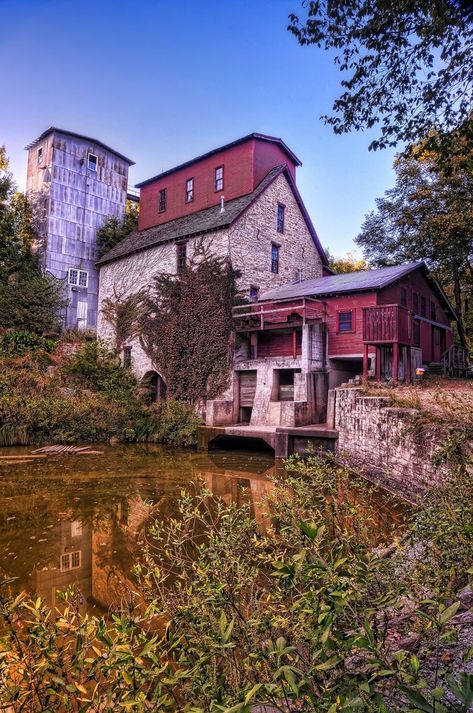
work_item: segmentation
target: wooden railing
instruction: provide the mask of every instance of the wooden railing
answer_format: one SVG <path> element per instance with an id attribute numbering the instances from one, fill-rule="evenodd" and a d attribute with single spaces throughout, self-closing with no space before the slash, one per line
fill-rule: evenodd
<path id="1" fill-rule="evenodd" d="M 470 367 L 469 352 L 462 347 L 456 346 L 452 346 L 442 354 L 441 361 L 443 368 L 444 374 L 448 376 L 459 377 L 467 376 L 470 371 Z"/>
<path id="2" fill-rule="evenodd" d="M 273 328 L 287 324 L 304 324 L 309 319 L 322 319 L 324 315 L 324 304 L 314 298 L 304 297 L 287 301 L 261 302 L 251 303 L 234 307 L 233 312 L 234 325 L 237 332 L 256 331 Z"/>
<path id="3" fill-rule="evenodd" d="M 368 344 L 398 343 L 408 345 L 412 344 L 412 321 L 411 312 L 407 309 L 398 305 L 393 304 L 389 305 L 367 307 L 363 308 L 363 341 Z"/>

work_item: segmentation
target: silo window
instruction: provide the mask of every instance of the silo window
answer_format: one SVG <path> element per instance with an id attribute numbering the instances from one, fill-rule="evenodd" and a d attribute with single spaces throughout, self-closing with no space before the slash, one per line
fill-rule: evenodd
<path id="1" fill-rule="evenodd" d="M 91 153 L 88 153 L 88 157 L 87 164 L 89 170 L 97 172 L 97 163 L 98 161 L 97 156 Z"/>

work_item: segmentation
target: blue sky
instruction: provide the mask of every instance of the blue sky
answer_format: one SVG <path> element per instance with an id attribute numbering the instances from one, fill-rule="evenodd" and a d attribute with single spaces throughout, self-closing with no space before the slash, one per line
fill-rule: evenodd
<path id="1" fill-rule="evenodd" d="M 298 171 L 298 185 L 323 244 L 338 256 L 354 248 L 353 239 L 358 233 L 365 213 L 374 208 L 374 200 L 393 184 L 393 151 L 368 152 L 370 133 L 336 136 L 318 117 L 329 110 L 339 90 L 340 75 L 330 55 L 313 47 L 301 47 L 286 29 L 288 13 L 301 11 L 300 0 L 128 0 L 0 0 L 0 65 L 3 69 L 0 114 L 0 144 L 5 143 L 17 183 L 24 188 L 26 157 L 24 146 L 51 125 L 96 137 L 137 162 L 129 176 L 131 185 L 224 143 L 254 131 L 282 137 L 304 164 Z"/>

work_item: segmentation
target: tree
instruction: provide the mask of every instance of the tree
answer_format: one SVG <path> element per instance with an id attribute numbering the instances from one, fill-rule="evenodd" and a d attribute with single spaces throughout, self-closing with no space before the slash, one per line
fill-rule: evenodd
<path id="1" fill-rule="evenodd" d="M 216 398 L 227 386 L 231 361 L 232 310 L 236 295 L 236 273 L 228 261 L 207 254 L 200 248 L 193 263 L 189 264 L 178 276 L 160 275 L 155 280 L 154 287 L 147 296 L 145 302 L 146 307 L 141 326 L 142 342 L 146 352 L 166 382 L 169 396 L 195 407 L 207 399 Z"/>
<path id="2" fill-rule="evenodd" d="M 453 298 L 457 315 L 466 327 L 468 335 L 473 336 L 473 318 L 471 300 L 473 288 L 473 203 L 472 198 L 473 176 L 460 165 L 459 169 L 448 175 L 439 166 L 438 157 L 430 152 L 417 150 L 417 156 L 401 156 L 395 161 L 396 181 L 395 186 L 376 202 L 377 210 L 367 215 L 356 241 L 363 249 L 365 257 L 370 263 L 380 266 L 424 259 Z"/>
<path id="3" fill-rule="evenodd" d="M 356 258 L 352 251 L 348 251 L 344 257 L 333 257 L 327 249 L 326 252 L 329 266 L 334 272 L 338 274 L 355 272 L 365 270 L 369 267 L 366 261 L 362 258 Z"/>
<path id="4" fill-rule="evenodd" d="M 5 147 L 0 147 L 0 329 L 21 329 L 39 333 L 57 328 L 59 313 L 64 304 L 61 282 L 50 275 L 42 275 L 37 252 L 39 242 L 33 227 L 33 220 L 31 207 L 25 195 L 17 192 L 12 176 L 8 169 Z"/>
<path id="5" fill-rule="evenodd" d="M 125 237 L 138 228 L 138 207 L 134 204 L 128 201 L 123 219 L 115 216 L 108 217 L 97 232 L 97 241 L 98 257 L 100 258 L 108 252 Z"/>
<path id="6" fill-rule="evenodd" d="M 302 22 L 297 15 L 291 13 L 289 28 L 301 45 L 313 45 L 334 52 L 334 62 L 345 76 L 341 83 L 343 91 L 333 104 L 333 115 L 322 117 L 338 134 L 377 127 L 381 130 L 379 136 L 371 142 L 370 149 L 382 148 L 404 142 L 412 144 L 432 133 L 430 141 L 449 144 L 449 133 L 456 128 L 468 139 L 469 151 L 473 144 L 473 134 L 471 126 L 473 75 L 473 12 L 469 0 L 323 0 L 313 0 L 302 4 L 308 10 Z"/>

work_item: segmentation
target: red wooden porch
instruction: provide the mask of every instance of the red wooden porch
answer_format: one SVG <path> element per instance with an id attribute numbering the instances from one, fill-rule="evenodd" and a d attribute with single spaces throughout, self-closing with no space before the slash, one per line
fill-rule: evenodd
<path id="1" fill-rule="evenodd" d="M 237 332 L 259 331 L 278 328 L 278 326 L 285 326 L 289 323 L 293 326 L 306 324 L 307 320 L 322 319 L 325 313 L 325 305 L 315 298 L 304 297 L 286 301 L 268 302 L 259 302 L 237 306 L 233 308 L 234 325 Z"/>
<path id="2" fill-rule="evenodd" d="M 396 304 L 366 307 L 363 308 L 363 380 L 366 381 L 368 374 L 368 367 L 369 347 L 373 345 L 376 349 L 376 380 L 381 379 L 381 351 L 383 347 L 392 347 L 392 366 L 393 382 L 397 384 L 398 378 L 400 347 L 405 347 L 406 351 L 405 368 L 405 377 L 407 382 L 412 382 L 411 365 L 411 352 L 413 332 L 413 316 L 411 310 Z"/>

